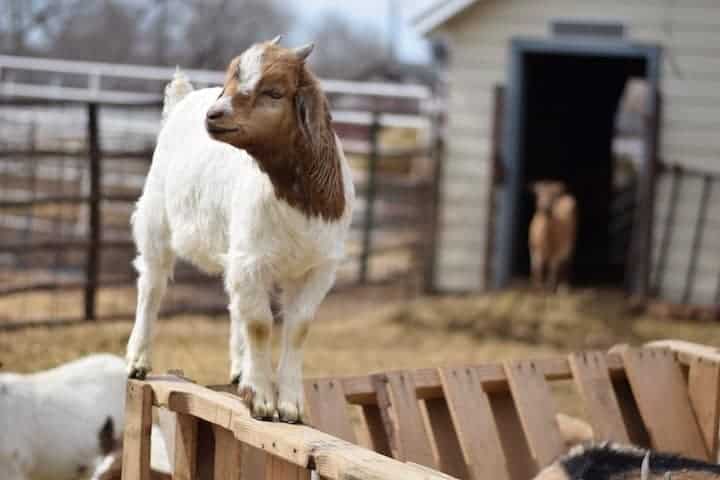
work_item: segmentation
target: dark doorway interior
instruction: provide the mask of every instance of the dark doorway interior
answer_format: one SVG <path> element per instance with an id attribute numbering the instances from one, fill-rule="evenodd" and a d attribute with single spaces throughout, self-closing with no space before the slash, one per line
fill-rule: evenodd
<path id="1" fill-rule="evenodd" d="M 611 217 L 613 165 L 612 148 L 616 115 L 625 84 L 630 77 L 646 77 L 646 57 L 633 57 L 577 55 L 550 53 L 525 53 L 524 58 L 524 114 L 520 119 L 522 135 L 519 160 L 522 183 L 526 186 L 539 179 L 555 179 L 564 181 L 577 200 L 579 218 L 578 233 L 571 277 L 573 284 L 609 284 L 622 285 L 624 278 L 624 262 L 611 259 Z M 522 188 L 517 206 L 518 226 L 515 230 L 514 275 L 529 275 L 529 253 L 527 243 L 528 226 L 534 210 L 534 198 L 528 188 Z"/>

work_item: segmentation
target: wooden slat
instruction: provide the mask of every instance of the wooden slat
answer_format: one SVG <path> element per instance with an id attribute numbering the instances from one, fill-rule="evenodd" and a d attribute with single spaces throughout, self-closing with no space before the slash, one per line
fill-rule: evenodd
<path id="1" fill-rule="evenodd" d="M 235 439 L 232 432 L 222 427 L 215 425 L 213 429 L 215 437 L 214 464 L 214 469 L 213 476 L 214 480 L 241 480 L 241 461 L 242 447 L 240 442 Z"/>
<path id="2" fill-rule="evenodd" d="M 265 477 L 266 466 L 269 455 L 265 452 L 249 445 L 242 445 L 241 476 L 242 480 L 252 480 L 261 479 Z"/>
<path id="3" fill-rule="evenodd" d="M 305 382 L 305 396 L 307 413 L 310 425 L 320 430 L 355 444 L 356 438 L 347 410 L 347 402 L 343 390 L 342 382 L 337 379 L 314 379 Z"/>
<path id="4" fill-rule="evenodd" d="M 198 443 L 197 454 L 197 461 L 196 474 L 198 480 L 214 480 L 215 452 L 215 436 L 213 430 L 213 424 L 206 421 L 198 421 L 197 432 Z"/>
<path id="5" fill-rule="evenodd" d="M 504 452 L 509 452 L 512 456 L 507 466 L 512 480 L 526 480 L 534 477 L 538 470 L 528 446 L 512 395 L 508 390 L 489 394 L 491 408 L 494 413 Z"/>
<path id="6" fill-rule="evenodd" d="M 690 404 L 687 387 L 681 368 L 670 351 L 655 349 L 644 350 L 636 349 L 629 349 L 622 354 L 629 381 L 641 415 L 650 437 L 652 447 L 656 449 L 684 455 L 700 459 L 708 459 L 701 432 Z"/>
<path id="7" fill-rule="evenodd" d="M 630 443 L 636 446 L 649 449 L 651 447 L 649 436 L 644 424 L 627 378 L 612 379 L 614 391 L 622 414 L 623 423 L 626 427 L 629 437 Z"/>
<path id="8" fill-rule="evenodd" d="M 344 391 L 349 403 L 364 405 L 374 405 L 378 403 L 372 379 L 368 376 L 354 376 L 341 379 L 343 383 Z M 412 372 L 413 379 L 416 385 L 418 398 L 424 400 L 435 398 L 442 398 L 443 394 L 440 379 L 436 368 L 418 369 Z M 542 359 L 535 361 L 536 366 L 548 380 L 562 380 L 571 379 L 571 370 L 567 359 L 560 357 Z M 508 387 L 504 370 L 502 364 L 483 364 L 483 385 L 487 393 L 507 391 Z M 621 378 L 625 376 L 621 357 L 616 354 L 608 354 L 607 361 L 610 372 L 611 378 Z"/>
<path id="9" fill-rule="evenodd" d="M 483 389 L 481 380 L 476 368 L 448 368 L 439 370 L 443 388 L 464 460 L 468 467 L 470 474 L 469 478 L 478 480 L 488 478 L 500 480 L 509 480 L 510 476 L 497 427 L 488 396 Z M 461 478 L 468 478 L 464 474 Z"/>
<path id="10" fill-rule="evenodd" d="M 718 426 L 720 419 L 720 362 L 707 360 L 701 357 L 697 357 L 692 360 L 689 370 L 688 388 L 690 400 L 699 424 L 710 460 L 716 461 L 718 453 Z"/>
<path id="11" fill-rule="evenodd" d="M 557 411 L 548 385 L 543 374 L 532 361 L 521 360 L 505 362 L 505 370 L 513 397 L 533 457 L 537 463 L 537 467 L 541 468 L 549 464 L 565 451 L 565 445 L 555 418 Z"/>
<path id="12" fill-rule="evenodd" d="M 196 480 L 197 454 L 197 419 L 189 415 L 178 413 L 176 416 L 176 421 L 174 445 L 174 457 L 173 480 Z"/>
<path id="13" fill-rule="evenodd" d="M 629 435 L 623 422 L 622 415 L 610 378 L 606 360 L 606 354 L 599 352 L 589 352 L 578 354 L 570 354 L 569 360 L 574 379 L 581 397 L 585 404 L 590 423 L 593 428 L 594 439 L 600 441 L 608 440 L 625 443 L 629 443 Z"/>
<path id="14" fill-rule="evenodd" d="M 150 440 L 152 424 L 152 389 L 145 383 L 129 379 L 127 386 L 126 397 L 126 416 L 123 443 L 123 457 L 122 480 L 150 480 Z"/>
<path id="15" fill-rule="evenodd" d="M 446 400 L 442 399 L 432 399 L 425 402 L 429 425 L 429 431 L 432 431 L 433 439 L 432 445 L 436 463 L 440 471 L 457 478 L 468 478 L 466 463 L 462 453 L 461 448 Z"/>
<path id="16" fill-rule="evenodd" d="M 383 381 L 378 384 L 378 397 L 384 388 L 388 399 L 384 409 L 381 404 L 381 411 L 385 417 L 385 424 L 391 428 L 390 443 L 395 458 L 402 461 L 409 461 L 433 468 L 436 468 L 429 439 L 425 429 L 416 394 L 412 374 L 407 372 L 390 372 L 381 377 Z"/>
<path id="17" fill-rule="evenodd" d="M 266 471 L 265 480 L 310 480 L 310 471 L 301 467 L 295 465 L 279 458 L 269 455 L 266 466 Z"/>
<path id="18" fill-rule="evenodd" d="M 381 454 L 388 456 L 392 455 L 387 432 L 386 432 L 381 412 L 378 406 L 374 405 L 362 405 L 362 411 L 369 436 L 371 449 Z"/>

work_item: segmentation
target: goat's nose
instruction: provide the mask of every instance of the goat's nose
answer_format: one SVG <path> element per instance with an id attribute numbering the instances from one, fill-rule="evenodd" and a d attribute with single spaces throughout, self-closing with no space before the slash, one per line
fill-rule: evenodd
<path id="1" fill-rule="evenodd" d="M 221 118 L 224 114 L 224 110 L 220 108 L 212 107 L 208 110 L 207 115 L 207 119 L 210 120 L 215 120 Z"/>

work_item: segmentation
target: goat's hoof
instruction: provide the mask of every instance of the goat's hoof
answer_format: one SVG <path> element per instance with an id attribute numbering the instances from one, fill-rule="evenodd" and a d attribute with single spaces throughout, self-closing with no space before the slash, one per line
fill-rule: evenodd
<path id="1" fill-rule="evenodd" d="M 144 367 L 132 367 L 131 369 L 130 367 L 128 374 L 128 378 L 132 379 L 145 380 L 148 372 L 149 372 L 149 369 Z"/>
<path id="2" fill-rule="evenodd" d="M 242 372 L 239 372 L 231 375 L 230 383 L 234 385 L 238 385 L 241 383 L 242 377 Z"/>
<path id="3" fill-rule="evenodd" d="M 239 395 L 249 410 L 253 418 L 260 420 L 271 420 L 276 413 L 274 400 L 271 388 L 265 392 L 259 390 L 248 384 L 240 384 L 239 389 Z"/>
<path id="4" fill-rule="evenodd" d="M 279 421 L 292 424 L 304 423 L 303 419 L 303 415 L 302 408 L 297 403 L 293 402 L 289 402 L 285 401 L 279 403 L 278 407 Z"/>

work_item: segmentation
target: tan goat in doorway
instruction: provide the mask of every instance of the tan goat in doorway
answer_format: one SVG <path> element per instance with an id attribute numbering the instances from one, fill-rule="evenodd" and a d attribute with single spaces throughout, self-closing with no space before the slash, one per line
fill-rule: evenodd
<path id="1" fill-rule="evenodd" d="M 538 288 L 548 288 L 554 292 L 560 282 L 567 284 L 570 264 L 574 250 L 577 224 L 576 203 L 574 197 L 567 192 L 563 183 L 556 181 L 538 181 L 531 186 L 536 198 L 536 210 L 529 227 L 529 245 L 533 283 Z"/>

